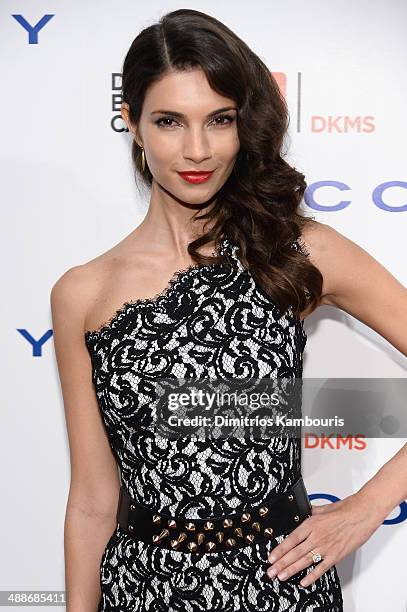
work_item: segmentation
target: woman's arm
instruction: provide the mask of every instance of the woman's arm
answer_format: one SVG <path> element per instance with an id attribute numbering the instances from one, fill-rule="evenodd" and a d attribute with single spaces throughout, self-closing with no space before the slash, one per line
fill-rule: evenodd
<path id="1" fill-rule="evenodd" d="M 361 247 L 328 225 L 318 223 L 307 232 L 304 241 L 310 252 L 310 257 L 320 270 L 324 278 L 322 303 L 342 309 L 373 329 L 389 341 L 394 347 L 407 356 L 407 289 L 382 265 Z M 363 486 L 357 494 L 360 498 L 364 497 L 367 503 L 371 502 L 384 519 L 395 507 L 407 498 L 407 444 L 405 444 L 392 459 L 383 466 L 376 475 Z"/>
<path id="2" fill-rule="evenodd" d="M 67 271 L 54 285 L 51 292 L 51 305 L 55 351 L 63 398 L 70 452 L 71 480 L 66 509 L 64 539 L 67 612 L 96 612 L 101 595 L 99 577 L 101 558 L 106 544 L 115 529 L 117 504 L 120 485 L 116 461 L 110 448 L 99 410 L 92 382 L 91 362 L 84 340 L 84 318 L 92 281 L 84 266 L 77 266 Z"/>
<path id="3" fill-rule="evenodd" d="M 323 283 L 321 304 L 334 306 L 348 313 L 377 332 L 407 357 L 407 289 L 381 264 L 365 250 L 330 226 L 317 222 L 308 225 L 302 237 L 309 254 L 311 262 L 319 269 L 323 277 Z"/>
<path id="4" fill-rule="evenodd" d="M 283 581 L 311 564 L 310 549 L 317 550 L 324 558 L 299 584 L 309 586 L 331 567 L 363 544 L 376 530 L 395 507 L 407 498 L 407 443 L 356 493 L 338 502 L 313 507 L 312 515 L 288 535 L 286 539 L 275 548 L 269 556 L 269 560 L 273 565 L 266 573 L 271 577 L 277 575 Z M 322 304 L 332 305 L 347 312 L 379 333 L 403 354 L 407 356 L 407 290 L 397 279 L 366 251 L 328 225 L 312 222 L 303 233 L 302 238 L 311 260 L 321 272 L 323 276 Z"/>

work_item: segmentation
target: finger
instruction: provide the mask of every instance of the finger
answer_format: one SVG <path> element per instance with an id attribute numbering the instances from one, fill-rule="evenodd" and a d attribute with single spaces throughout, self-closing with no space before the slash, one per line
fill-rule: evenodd
<path id="1" fill-rule="evenodd" d="M 277 575 L 283 578 L 288 577 L 312 563 L 312 555 L 309 551 L 316 545 L 311 543 L 310 539 L 308 537 L 302 544 L 298 545 L 274 563 L 271 567 L 267 569 L 267 575 L 271 578 Z"/>
<path id="2" fill-rule="evenodd" d="M 277 576 L 279 580 L 283 581 L 288 579 L 302 570 L 308 567 L 312 564 L 312 561 L 309 556 L 303 556 L 283 569 L 276 572 L 276 568 L 274 567 L 267 571 L 267 575 L 271 578 Z"/>
<path id="3" fill-rule="evenodd" d="M 321 562 L 319 562 L 315 565 L 314 569 L 307 574 L 307 576 L 300 581 L 301 586 L 307 587 L 311 584 L 325 573 L 334 563 L 325 557 Z"/>
<path id="4" fill-rule="evenodd" d="M 286 536 L 284 540 L 280 543 L 272 550 L 268 556 L 269 563 L 274 563 L 293 548 L 305 540 L 309 536 L 311 532 L 310 521 L 311 517 L 308 517 L 296 528 Z"/>

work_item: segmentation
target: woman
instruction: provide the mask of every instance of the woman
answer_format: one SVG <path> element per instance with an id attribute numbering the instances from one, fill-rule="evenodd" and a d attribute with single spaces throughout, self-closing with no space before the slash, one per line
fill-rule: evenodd
<path id="1" fill-rule="evenodd" d="M 104 610 L 260 611 L 343 610 L 342 593 L 335 563 L 364 543 L 405 495 L 407 459 L 405 446 L 362 490 L 337 503 L 311 508 L 301 476 L 301 445 L 299 439 L 194 440 L 185 436 L 172 440 L 158 437 L 153 430 L 156 393 L 161 378 L 301 378 L 302 354 L 307 339 L 303 325 L 305 316 L 324 303 L 343 309 L 379 332 L 405 355 L 407 351 L 406 289 L 370 255 L 330 227 L 303 216 L 299 209 L 306 185 L 304 176 L 283 159 L 281 151 L 288 124 L 287 106 L 266 66 L 238 37 L 219 21 L 198 11 L 183 9 L 167 14 L 158 23 L 142 31 L 133 42 L 124 61 L 122 116 L 132 136 L 136 172 L 152 190 L 147 217 L 125 239 L 94 260 L 69 270 L 53 285 L 51 300 L 55 345 L 67 420 L 72 471 L 65 526 L 67 612 Z"/>

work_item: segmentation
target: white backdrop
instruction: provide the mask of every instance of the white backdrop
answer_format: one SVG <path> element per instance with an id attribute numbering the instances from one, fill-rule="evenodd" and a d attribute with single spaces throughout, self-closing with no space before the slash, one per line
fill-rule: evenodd
<path id="1" fill-rule="evenodd" d="M 204 11 L 225 22 L 257 52 L 284 85 L 290 111 L 291 162 L 307 176 L 306 210 L 318 220 L 329 224 L 365 248 L 406 285 L 404 247 L 407 227 L 406 114 L 407 73 L 405 69 L 407 6 L 401 0 L 344 2 L 279 2 L 261 1 L 220 3 L 216 1 L 177 3 L 154 0 L 145 3 L 123 0 L 118 4 L 107 0 L 14 2 L 4 0 L 1 5 L 1 154 L 3 214 L 2 232 L 3 290 L 1 326 L 3 351 L 3 384 L 1 417 L 2 513 L 0 524 L 0 590 L 64 590 L 63 525 L 69 482 L 69 455 L 62 402 L 54 355 L 49 295 L 52 285 L 68 268 L 86 262 L 118 242 L 143 220 L 149 199 L 140 197 L 132 177 L 129 134 L 122 131 L 116 88 L 112 89 L 112 75 L 120 72 L 125 52 L 138 32 L 168 11 L 187 7 Z M 406 359 L 384 339 L 351 316 L 331 307 L 322 307 L 305 321 L 308 341 L 305 353 L 304 377 L 406 377 Z M 338 564 L 346 612 L 406 612 L 405 555 L 407 540 L 406 502 L 388 516 L 397 522 L 382 525 L 365 545 Z M 405 440 L 368 440 L 365 450 L 303 448 L 303 473 L 308 492 L 342 498 L 356 491 L 404 444 Z M 376 188 L 386 182 L 400 182 L 385 191 L 381 199 L 372 197 Z M 36 35 L 27 33 L 46 15 L 53 15 Z M 318 181 L 331 183 L 312 191 Z"/>

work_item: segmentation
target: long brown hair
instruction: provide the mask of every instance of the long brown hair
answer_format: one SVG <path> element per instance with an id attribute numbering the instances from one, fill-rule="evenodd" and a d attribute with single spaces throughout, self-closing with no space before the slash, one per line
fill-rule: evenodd
<path id="1" fill-rule="evenodd" d="M 193 218 L 207 219 L 211 229 L 188 245 L 189 255 L 199 265 L 218 260 L 200 254 L 197 249 L 209 242 L 217 242 L 225 232 L 239 247 L 239 258 L 244 266 L 284 314 L 291 305 L 296 316 L 307 306 L 312 311 L 318 304 L 322 290 L 322 274 L 310 261 L 300 235 L 303 227 L 313 219 L 304 216 L 300 208 L 307 184 L 304 176 L 284 159 L 283 146 L 289 123 L 288 107 L 273 76 L 265 64 L 242 40 L 220 21 L 200 11 L 189 9 L 180 9 L 166 14 L 156 23 L 144 29 L 133 41 L 124 60 L 122 72 L 122 98 L 129 106 L 129 120 L 135 126 L 139 121 L 146 92 L 149 86 L 169 71 L 199 68 L 203 70 L 212 89 L 224 96 L 233 99 L 238 107 L 237 124 L 240 146 L 233 171 L 226 182 L 216 194 L 216 201 L 209 211 Z M 141 164 L 141 148 L 134 139 L 132 149 L 136 181 L 138 174 L 147 186 L 151 186 L 153 178 L 147 164 L 143 172 Z"/>

